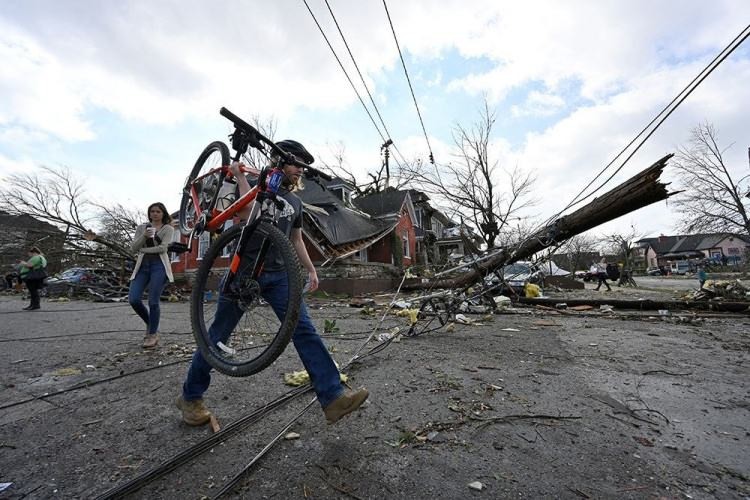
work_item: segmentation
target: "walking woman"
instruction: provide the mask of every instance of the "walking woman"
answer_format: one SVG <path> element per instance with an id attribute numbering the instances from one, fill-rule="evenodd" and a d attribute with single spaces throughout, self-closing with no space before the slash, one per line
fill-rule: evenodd
<path id="1" fill-rule="evenodd" d="M 19 272 L 21 280 L 26 283 L 30 296 L 30 305 L 22 309 L 24 310 L 40 310 L 40 300 L 39 291 L 44 285 L 44 279 L 46 276 L 46 270 L 47 262 L 38 247 L 33 246 L 28 250 L 29 260 L 19 262 L 20 271 Z"/>
<path id="2" fill-rule="evenodd" d="M 173 237 L 174 229 L 170 224 L 171 218 L 163 203 L 153 203 L 148 208 L 148 216 L 149 222 L 138 226 L 131 248 L 132 252 L 138 252 L 135 268 L 130 279 L 129 303 L 138 315 L 146 324 L 147 328 L 143 343 L 143 348 L 154 348 L 158 343 L 158 330 L 160 318 L 160 297 L 167 281 L 174 281 L 167 249 Z M 144 306 L 142 299 L 143 293 L 148 287 L 148 309 Z"/>

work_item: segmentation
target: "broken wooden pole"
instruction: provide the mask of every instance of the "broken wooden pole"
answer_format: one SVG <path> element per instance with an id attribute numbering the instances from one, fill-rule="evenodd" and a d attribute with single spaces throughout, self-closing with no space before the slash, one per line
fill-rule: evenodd
<path id="1" fill-rule="evenodd" d="M 532 298 L 520 297 L 513 301 L 521 304 L 550 306 L 554 307 L 561 303 L 565 303 L 568 308 L 585 305 L 595 306 L 608 305 L 618 309 L 653 310 L 665 310 L 686 309 L 707 310 L 721 312 L 744 312 L 750 307 L 750 302 L 707 301 L 689 300 L 662 300 L 640 299 L 574 299 L 552 298 Z"/>
<path id="2" fill-rule="evenodd" d="M 576 235 L 656 202 L 664 200 L 675 193 L 668 193 L 666 188 L 667 184 L 660 182 L 659 179 L 667 162 L 674 154 L 668 154 L 643 171 L 574 212 L 556 219 L 531 235 L 515 247 L 504 248 L 499 250 L 494 254 L 477 263 L 471 270 L 457 277 L 443 279 L 426 283 L 417 283 L 405 288 L 410 289 L 439 288 L 456 288 L 466 286 L 479 280 L 489 272 L 503 265 L 527 258 L 544 249 L 559 244 Z"/>

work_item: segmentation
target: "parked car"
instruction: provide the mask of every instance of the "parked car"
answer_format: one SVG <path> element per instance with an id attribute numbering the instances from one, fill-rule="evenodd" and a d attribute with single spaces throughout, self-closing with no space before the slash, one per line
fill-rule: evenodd
<path id="1" fill-rule="evenodd" d="M 542 284 L 544 276 L 543 272 L 535 265 L 530 262 L 520 261 L 504 266 L 502 270 L 502 279 L 507 286 L 502 287 L 500 293 L 506 295 L 524 295 L 524 286 L 528 283 Z M 494 283 L 500 283 L 500 278 L 496 275 L 492 275 L 487 278 Z"/>
<path id="2" fill-rule="evenodd" d="M 54 276 L 47 279 L 47 293 L 50 295 L 73 295 L 77 289 L 89 286 L 106 285 L 118 285 L 118 280 L 116 274 L 112 271 L 107 269 L 89 268 L 81 268 L 77 267 L 68 269 Z"/>
<path id="3" fill-rule="evenodd" d="M 657 267 L 651 267 L 646 270 L 646 274 L 649 276 L 665 276 L 668 274 L 667 269 L 663 266 L 659 266 Z"/>
<path id="4" fill-rule="evenodd" d="M 670 270 L 671 274 L 684 275 L 691 271 L 691 267 L 689 261 L 676 261 L 671 263 Z"/>

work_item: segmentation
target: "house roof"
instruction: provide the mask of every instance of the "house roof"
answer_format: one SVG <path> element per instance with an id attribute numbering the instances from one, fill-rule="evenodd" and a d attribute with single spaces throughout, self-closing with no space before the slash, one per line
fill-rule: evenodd
<path id="1" fill-rule="evenodd" d="M 294 193 L 303 201 L 305 208 L 305 217 L 303 221 L 303 229 L 311 240 L 326 258 L 333 259 L 342 258 L 347 256 L 371 245 L 393 229 L 394 225 L 392 221 L 374 219 L 366 214 L 346 205 L 342 200 L 333 194 L 326 187 L 313 180 L 305 183 L 305 188 Z"/>
<path id="2" fill-rule="evenodd" d="M 0 211 L 0 225 L 28 229 L 32 229 L 38 231 L 52 233 L 62 233 L 62 231 L 53 225 L 43 221 L 41 221 L 27 214 L 15 215 Z"/>
<path id="3" fill-rule="evenodd" d="M 352 200 L 356 207 L 375 218 L 399 214 L 403 205 L 408 192 L 395 189 L 396 188 L 390 188 L 380 192 L 361 197 Z"/>
<path id="4" fill-rule="evenodd" d="M 686 255 L 692 252 L 714 248 L 725 239 L 732 237 L 738 238 L 746 243 L 750 243 L 750 238 L 741 235 L 730 233 L 698 233 L 700 234 L 688 235 L 664 236 L 640 239 L 637 243 L 644 243 L 650 246 L 659 255 L 669 254 L 674 255 Z"/>

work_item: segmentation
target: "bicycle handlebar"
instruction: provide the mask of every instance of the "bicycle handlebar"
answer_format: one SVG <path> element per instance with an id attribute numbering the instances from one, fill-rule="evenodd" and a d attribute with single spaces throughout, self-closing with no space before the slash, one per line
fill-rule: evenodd
<path id="1" fill-rule="evenodd" d="M 326 180 L 332 180 L 331 176 L 319 170 L 314 168 L 303 162 L 296 159 L 294 155 L 286 152 L 269 139 L 262 134 L 254 127 L 224 107 L 219 110 L 221 115 L 233 122 L 236 128 L 242 130 L 246 135 L 250 146 L 254 147 L 262 151 L 264 150 L 263 143 L 270 147 L 273 152 L 284 160 L 285 164 L 292 164 L 303 168 L 312 175 L 321 177 Z"/>

